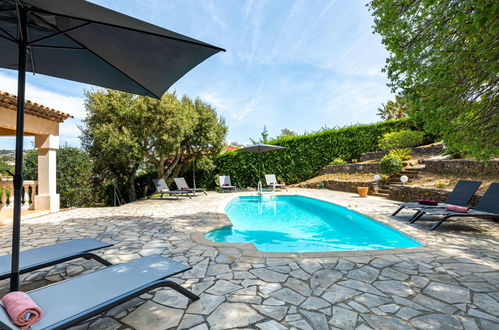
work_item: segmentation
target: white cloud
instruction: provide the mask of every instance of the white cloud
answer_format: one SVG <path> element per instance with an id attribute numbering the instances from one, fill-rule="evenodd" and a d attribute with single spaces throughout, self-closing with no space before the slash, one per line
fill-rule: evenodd
<path id="1" fill-rule="evenodd" d="M 230 98 L 230 97 L 220 95 L 218 92 L 212 92 L 202 92 L 199 96 L 202 100 L 207 102 L 213 106 L 226 118 L 230 119 L 232 123 L 239 124 L 251 113 L 254 112 L 255 108 L 257 107 L 258 103 L 255 97 L 249 100 L 245 99 Z"/>

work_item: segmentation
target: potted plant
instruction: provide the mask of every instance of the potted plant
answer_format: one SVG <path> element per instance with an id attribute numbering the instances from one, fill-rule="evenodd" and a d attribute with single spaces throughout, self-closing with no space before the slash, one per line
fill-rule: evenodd
<path id="1" fill-rule="evenodd" d="M 360 197 L 367 197 L 368 195 L 368 187 L 357 187 L 357 190 Z"/>

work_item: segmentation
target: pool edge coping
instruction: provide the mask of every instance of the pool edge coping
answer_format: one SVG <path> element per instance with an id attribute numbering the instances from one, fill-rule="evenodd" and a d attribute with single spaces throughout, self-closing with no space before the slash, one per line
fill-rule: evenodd
<path id="1" fill-rule="evenodd" d="M 224 248 L 235 248 L 241 250 L 244 257 L 267 257 L 309 258 L 320 257 L 324 258 L 331 257 L 355 257 L 398 254 L 405 253 L 426 253 L 435 251 L 438 248 L 429 243 L 426 239 L 418 237 L 414 238 L 412 233 L 410 234 L 401 228 L 396 228 L 384 222 L 377 219 L 378 215 L 370 214 L 353 209 L 347 206 L 331 202 L 314 196 L 310 196 L 306 194 L 306 190 L 303 190 L 305 194 L 291 193 L 278 193 L 275 195 L 295 195 L 307 197 L 341 206 L 365 216 L 392 229 L 397 231 L 422 244 L 424 246 L 402 248 L 374 250 L 340 251 L 310 252 L 265 252 L 258 250 L 254 244 L 250 242 L 238 243 L 222 242 L 218 242 L 207 239 L 205 235 L 209 232 L 232 224 L 229 218 L 225 212 L 225 208 L 231 201 L 244 195 L 229 196 L 217 205 L 215 212 L 219 223 L 208 230 L 204 227 L 201 231 L 196 231 L 190 234 L 191 238 L 194 242 L 213 247 Z M 411 228 L 419 231 L 417 228 Z M 421 236 L 419 232 L 417 236 Z"/>

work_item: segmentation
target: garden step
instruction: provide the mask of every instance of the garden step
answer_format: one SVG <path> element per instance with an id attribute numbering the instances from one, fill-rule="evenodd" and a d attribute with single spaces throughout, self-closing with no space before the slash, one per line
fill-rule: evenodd
<path id="1" fill-rule="evenodd" d="M 390 190 L 388 189 L 378 189 L 378 193 L 387 194 L 389 194 Z"/>
<path id="2" fill-rule="evenodd" d="M 407 173 L 402 172 L 399 174 L 404 175 L 405 175 L 409 177 L 415 177 L 420 173 L 406 172 Z"/>
<path id="3" fill-rule="evenodd" d="M 419 174 L 419 171 L 403 171 L 398 174 L 400 177 L 400 175 L 415 176 Z"/>
<path id="4" fill-rule="evenodd" d="M 387 193 L 376 192 L 378 193 L 373 193 L 373 196 L 383 197 L 388 198 L 389 196 L 389 194 Z"/>

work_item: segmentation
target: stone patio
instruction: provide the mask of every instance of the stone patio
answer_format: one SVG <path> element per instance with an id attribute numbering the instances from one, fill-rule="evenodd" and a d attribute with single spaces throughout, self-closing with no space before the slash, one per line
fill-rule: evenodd
<path id="1" fill-rule="evenodd" d="M 270 330 L 277 329 L 499 329 L 499 231 L 497 221 L 471 218 L 449 220 L 435 232 L 428 231 L 434 221 L 421 221 L 412 226 L 406 223 L 411 213 L 403 210 L 400 217 L 388 217 L 395 209 L 394 202 L 378 197 L 359 198 L 350 193 L 321 190 L 295 189 L 289 192 L 318 198 L 349 207 L 400 230 L 424 243 L 425 247 L 380 252 L 304 254 L 279 254 L 259 253 L 246 244 L 226 244 L 203 242 L 200 235 L 228 221 L 220 211 L 223 204 L 242 193 L 222 194 L 211 192 L 206 196 L 179 200 L 155 199 L 140 201 L 115 208 L 75 209 L 24 221 L 22 232 L 22 249 L 83 237 L 91 237 L 116 244 L 111 248 L 99 251 L 100 255 L 114 263 L 118 263 L 152 254 L 159 254 L 193 266 L 193 270 L 174 277 L 175 281 L 201 296 L 200 300 L 189 304 L 186 298 L 169 289 L 159 289 L 116 307 L 101 316 L 86 321 L 73 329 L 216 329 L 239 328 Z M 100 268 L 96 262 L 82 260 L 23 275 L 22 289 L 29 290 Z M 0 234 L 0 254 L 10 253 L 10 225 L 5 225 Z M 8 280 L 0 283 L 1 295 L 8 290 Z"/>

